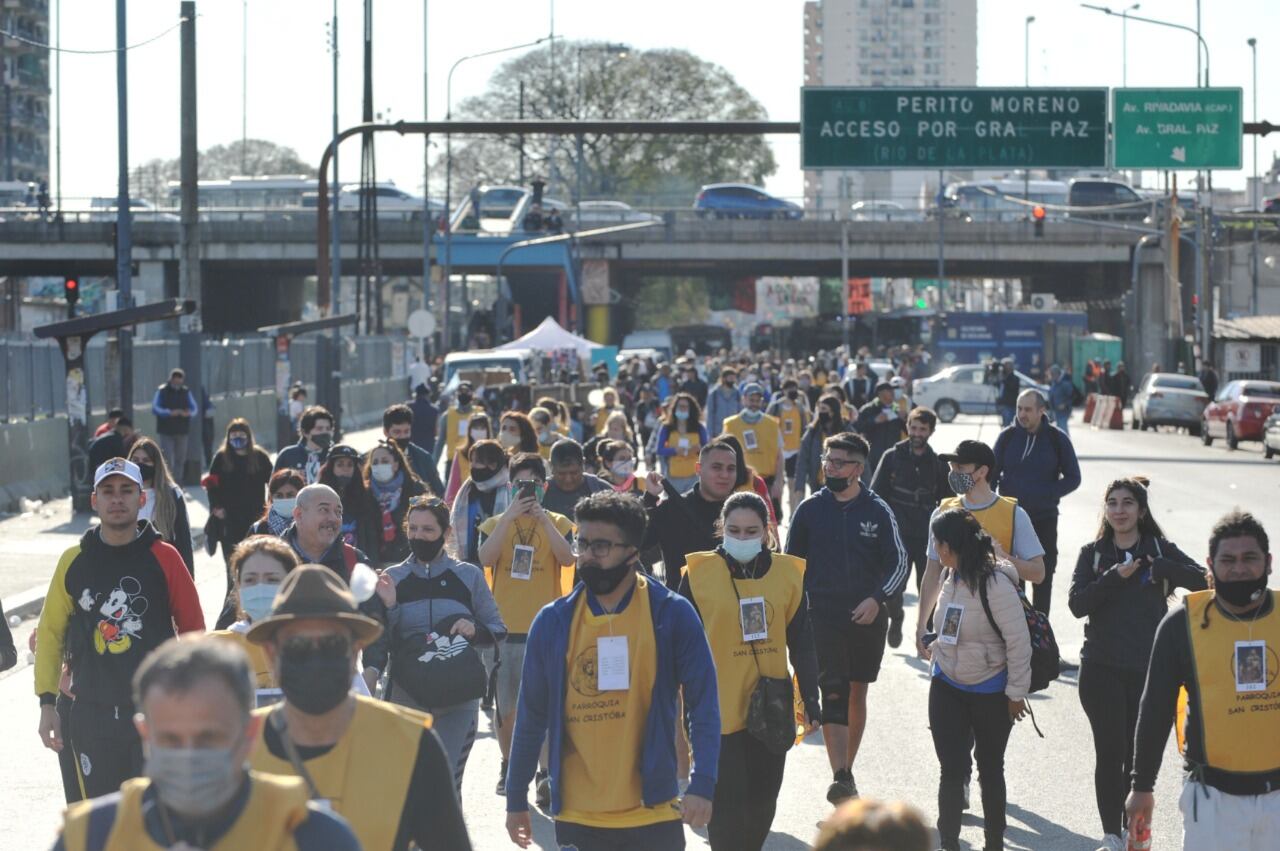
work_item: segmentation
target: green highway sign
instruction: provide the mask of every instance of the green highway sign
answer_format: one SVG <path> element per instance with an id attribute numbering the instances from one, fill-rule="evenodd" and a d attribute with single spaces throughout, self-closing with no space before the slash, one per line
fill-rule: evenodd
<path id="1" fill-rule="evenodd" d="M 801 123 L 802 168 L 903 169 L 1055 167 L 1097 168 L 1107 166 L 1107 88 L 863 88 L 807 87 L 802 89 Z"/>
<path id="2" fill-rule="evenodd" d="M 1231 88 L 1120 88 L 1113 91 L 1114 168 L 1157 169 L 1238 169 L 1242 167 L 1243 124 L 1241 87 Z"/>

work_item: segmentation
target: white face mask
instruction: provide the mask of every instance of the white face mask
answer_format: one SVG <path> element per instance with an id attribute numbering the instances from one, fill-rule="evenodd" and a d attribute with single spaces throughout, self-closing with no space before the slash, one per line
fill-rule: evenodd
<path id="1" fill-rule="evenodd" d="M 470 432 L 470 436 L 473 441 L 480 441 L 488 438 L 488 432 L 484 429 L 472 429 Z"/>
<path id="2" fill-rule="evenodd" d="M 614 464 L 610 468 L 611 472 L 617 477 L 624 479 L 632 474 L 635 469 L 635 462 L 633 458 L 625 461 L 620 461 Z"/>
<path id="3" fill-rule="evenodd" d="M 517 434 L 505 431 L 500 433 L 499 438 L 500 444 L 505 448 L 509 449 L 520 444 L 522 438 Z"/>
<path id="4" fill-rule="evenodd" d="M 282 518 L 291 518 L 293 514 L 296 503 L 296 498 L 292 497 L 288 498 L 277 498 L 272 503 L 272 511 L 278 516 Z"/>
<path id="5" fill-rule="evenodd" d="M 746 539 L 742 539 L 731 537 L 726 534 L 722 541 L 722 546 L 726 554 L 741 564 L 748 564 L 757 557 L 763 548 L 762 540 L 758 537 Z"/>
<path id="6" fill-rule="evenodd" d="M 390 482 L 395 477 L 395 468 L 393 464 L 389 463 L 379 463 L 371 465 L 371 474 L 374 480 L 383 484 Z"/>
<path id="7" fill-rule="evenodd" d="M 144 488 L 143 492 L 145 496 L 145 503 L 140 509 L 138 519 L 148 521 L 152 519 L 155 507 L 156 492 L 154 488 Z"/>

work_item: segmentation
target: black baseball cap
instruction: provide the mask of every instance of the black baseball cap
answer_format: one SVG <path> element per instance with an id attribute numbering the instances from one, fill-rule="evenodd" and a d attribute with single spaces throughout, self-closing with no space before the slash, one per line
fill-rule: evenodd
<path id="1" fill-rule="evenodd" d="M 985 443 L 975 440 L 963 440 L 958 444 L 954 453 L 938 455 L 941 461 L 965 465 L 986 466 L 990 471 L 995 465 L 995 458 L 993 450 Z"/>

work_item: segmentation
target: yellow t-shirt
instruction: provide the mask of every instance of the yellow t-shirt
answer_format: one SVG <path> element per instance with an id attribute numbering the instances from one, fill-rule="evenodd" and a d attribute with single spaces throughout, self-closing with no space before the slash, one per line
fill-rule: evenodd
<path id="1" fill-rule="evenodd" d="M 644 806 L 639 758 L 643 748 L 646 724 L 657 667 L 656 648 L 646 577 L 640 575 L 628 604 L 619 614 L 594 615 L 583 592 L 575 608 L 566 660 L 568 686 L 565 690 L 564 733 L 561 772 L 562 808 L 556 819 L 599 828 L 630 828 L 680 819 L 674 800 L 651 807 Z M 626 637 L 629 689 L 600 691 L 598 677 L 598 638 Z"/>
<path id="2" fill-rule="evenodd" d="M 784 455 L 788 456 L 799 451 L 804 429 L 804 421 L 802 412 L 798 404 L 793 404 L 789 410 L 780 405 L 777 409 L 779 422 L 782 434 Z"/>
<path id="3" fill-rule="evenodd" d="M 724 432 L 735 436 L 743 447 L 748 465 L 755 469 L 760 476 L 767 478 L 776 475 L 778 451 L 781 438 L 781 427 L 778 419 L 764 413 L 756 423 L 748 423 L 739 413 L 724 420 L 723 427 Z"/>
<path id="4" fill-rule="evenodd" d="M 572 565 L 564 566 L 558 565 L 540 523 L 532 517 L 520 517 L 513 522 L 502 547 L 497 565 L 485 565 L 486 572 L 490 577 L 494 596 L 509 634 L 527 634 L 532 621 L 542 607 L 566 593 L 563 572 L 572 573 Z M 517 545 L 533 547 L 534 553 L 527 580 L 513 575 L 512 571 Z M 559 533 L 566 537 L 573 533 L 574 525 L 568 518 L 554 512 L 547 512 Z M 478 533 L 486 538 L 494 533 L 501 518 L 493 515 L 480 525 Z"/>
<path id="5" fill-rule="evenodd" d="M 787 659 L 787 627 L 804 601 L 803 579 L 805 560 L 782 554 L 772 554 L 770 570 L 760 579 L 736 579 L 736 594 L 725 559 L 714 551 L 687 555 L 686 568 L 692 593 L 701 615 L 715 664 L 723 736 L 745 729 L 749 699 L 760 677 L 789 678 Z M 763 598 L 767 638 L 745 642 L 744 629 L 756 635 L 759 626 L 750 620 L 759 609 L 752 605 L 753 598 Z M 739 601 L 747 601 L 746 611 Z"/>
<path id="6" fill-rule="evenodd" d="M 445 429 L 446 449 L 446 457 L 451 457 L 467 442 L 469 423 L 472 414 L 476 412 L 474 408 L 466 413 L 461 412 L 456 406 L 450 406 L 445 413 L 443 425 Z"/>
<path id="7" fill-rule="evenodd" d="M 251 668 L 255 676 L 255 684 L 258 689 L 275 688 L 277 684 L 264 650 L 261 645 L 255 644 L 249 641 L 244 633 L 231 630 L 219 630 L 208 633 L 209 637 L 230 641 L 239 645 L 245 652 L 249 659 Z"/>
<path id="8" fill-rule="evenodd" d="M 681 439 L 687 440 L 689 454 L 684 456 L 677 454 L 669 456 L 669 476 L 676 478 L 687 478 L 697 474 L 696 466 L 701 445 L 700 434 L 696 427 L 686 432 L 681 432 L 676 429 L 670 429 L 668 434 L 667 447 L 679 451 Z"/>

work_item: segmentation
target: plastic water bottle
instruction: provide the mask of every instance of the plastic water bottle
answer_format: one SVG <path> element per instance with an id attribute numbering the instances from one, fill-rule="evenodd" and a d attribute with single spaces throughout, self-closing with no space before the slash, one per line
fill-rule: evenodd
<path id="1" fill-rule="evenodd" d="M 1152 836 L 1151 831 L 1145 820 L 1140 817 L 1130 826 L 1128 844 L 1128 851 L 1150 851 L 1152 847 Z"/>

